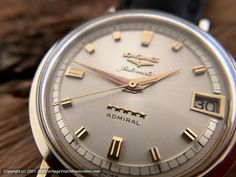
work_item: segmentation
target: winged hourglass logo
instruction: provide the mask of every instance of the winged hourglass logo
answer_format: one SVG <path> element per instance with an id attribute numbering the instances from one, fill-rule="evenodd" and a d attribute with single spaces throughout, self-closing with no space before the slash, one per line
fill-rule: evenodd
<path id="1" fill-rule="evenodd" d="M 134 54 L 127 52 L 129 53 L 123 53 L 123 57 L 127 59 L 126 60 L 133 64 L 134 64 L 138 67 L 147 66 L 154 66 L 154 64 L 159 62 L 160 59 L 156 57 L 149 57 L 142 55 L 138 54 Z"/>

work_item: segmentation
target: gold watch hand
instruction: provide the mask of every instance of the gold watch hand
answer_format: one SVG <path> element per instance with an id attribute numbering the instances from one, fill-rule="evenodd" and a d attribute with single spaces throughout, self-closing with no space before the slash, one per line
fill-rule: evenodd
<path id="1" fill-rule="evenodd" d="M 175 70 L 163 73 L 155 74 L 151 76 L 147 76 L 131 80 L 129 83 L 129 87 L 134 89 L 137 90 L 142 90 L 159 81 L 175 73 L 180 71 L 180 69 L 176 69 L 178 70 Z"/>
<path id="2" fill-rule="evenodd" d="M 130 80 L 126 78 L 119 76 L 116 75 L 102 70 L 86 65 L 78 62 L 75 62 L 78 64 L 83 67 L 88 69 L 94 72 L 99 74 L 108 79 L 111 81 L 112 81 L 120 85 L 128 84 Z"/>
<path id="3" fill-rule="evenodd" d="M 81 98 L 98 94 L 107 92 L 118 89 L 123 88 L 125 88 L 129 90 L 142 90 L 151 85 L 161 80 L 162 79 L 167 77 L 181 70 L 179 69 L 177 70 L 176 70 L 164 73 L 156 74 L 152 76 L 138 78 L 136 79 L 130 80 L 128 84 L 126 84 L 116 87 L 103 90 L 87 94 L 75 97 L 69 98 L 69 100 L 72 100 Z"/>
<path id="4" fill-rule="evenodd" d="M 130 84 L 127 84 L 123 85 L 116 87 L 103 90 L 91 93 L 79 96 L 70 98 L 67 100 L 72 100 L 81 98 L 94 95 L 107 92 L 118 89 L 128 87 L 129 85 Z"/>

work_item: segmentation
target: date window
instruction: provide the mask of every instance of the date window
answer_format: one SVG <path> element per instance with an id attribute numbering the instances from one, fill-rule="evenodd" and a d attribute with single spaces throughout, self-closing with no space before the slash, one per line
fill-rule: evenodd
<path id="1" fill-rule="evenodd" d="M 192 96 L 191 109 L 191 110 L 206 114 L 217 118 L 222 119 L 224 118 L 225 102 L 225 96 L 212 94 L 208 94 L 199 92 L 194 92 Z"/>

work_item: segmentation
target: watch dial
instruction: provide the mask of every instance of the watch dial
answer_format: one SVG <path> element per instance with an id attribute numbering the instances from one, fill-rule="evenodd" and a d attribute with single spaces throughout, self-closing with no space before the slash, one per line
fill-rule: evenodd
<path id="1" fill-rule="evenodd" d="M 183 24 L 175 24 L 163 15 L 158 16 L 132 13 L 128 15 L 120 15 L 104 18 L 98 22 L 94 21 L 73 32 L 55 47 L 57 52 L 48 59 L 42 91 L 45 110 L 44 121 L 55 139 L 50 141 L 60 148 L 59 152 L 62 158 L 70 160 L 65 166 L 77 169 L 101 169 L 104 176 L 128 176 L 132 175 L 141 176 L 161 176 L 196 175 L 203 171 L 215 161 L 222 149 L 216 149 L 225 146 L 231 128 L 232 114 L 234 102 L 232 95 L 232 88 L 229 76 L 222 61 L 218 57 L 213 48 L 205 43 L 201 36 L 201 32 L 192 32 Z"/>

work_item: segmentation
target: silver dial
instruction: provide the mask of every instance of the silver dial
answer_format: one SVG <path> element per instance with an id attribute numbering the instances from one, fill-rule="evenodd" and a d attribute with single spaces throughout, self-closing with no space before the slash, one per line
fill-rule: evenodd
<path id="1" fill-rule="evenodd" d="M 38 72 L 39 80 L 35 85 L 37 85 L 37 94 L 31 97 L 38 97 L 39 109 L 34 111 L 43 113 L 38 118 L 47 132 L 48 142 L 52 145 L 51 151 L 59 157 L 59 161 L 67 168 L 101 169 L 104 176 L 128 176 L 132 175 L 141 176 L 171 176 L 198 175 L 203 174 L 214 167 L 213 162 L 220 159 L 220 154 L 230 149 L 233 142 L 235 107 L 235 93 L 234 68 L 225 61 L 230 59 L 212 38 L 185 22 L 163 14 L 154 14 L 150 12 L 134 12 L 120 13 L 91 22 L 75 30 L 59 43 L 46 57 Z M 30 104 L 35 104 L 32 100 Z"/>

